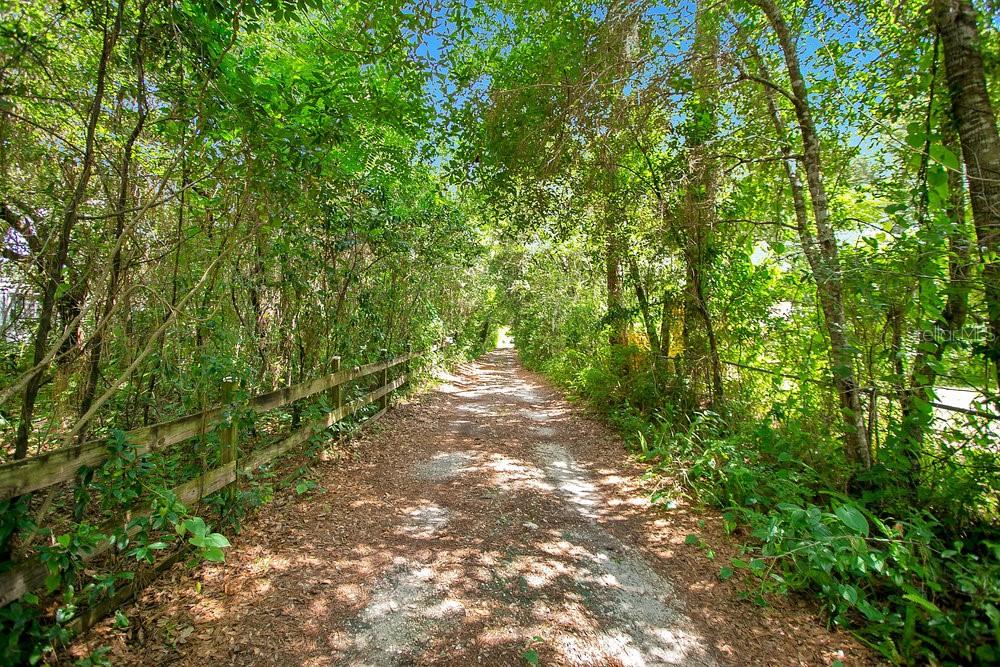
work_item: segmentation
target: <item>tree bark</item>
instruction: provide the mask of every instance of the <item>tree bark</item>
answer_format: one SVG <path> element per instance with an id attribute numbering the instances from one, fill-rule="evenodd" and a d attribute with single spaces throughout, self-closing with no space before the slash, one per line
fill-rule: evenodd
<path id="1" fill-rule="evenodd" d="M 987 357 L 993 362 L 995 374 L 1000 363 L 1000 135 L 987 87 L 976 12 L 970 0 L 936 0 L 933 6 L 933 19 L 941 41 L 951 102 L 965 166 L 975 231 L 983 264 L 983 281 L 989 328 L 991 336 L 987 347 Z"/>
<path id="2" fill-rule="evenodd" d="M 685 366 L 693 381 L 700 375 L 710 375 L 710 403 L 717 411 L 724 403 L 724 387 L 714 323 L 711 315 L 706 277 L 717 219 L 716 204 L 718 185 L 718 167 L 708 142 L 716 132 L 719 36 L 713 17 L 703 3 L 699 3 L 696 14 L 696 28 L 692 51 L 693 63 L 691 72 L 694 91 L 686 141 L 687 157 L 687 184 L 684 194 L 684 256 L 686 264 L 685 313 Z M 706 357 L 708 362 L 707 374 L 704 367 Z"/>
<path id="3" fill-rule="evenodd" d="M 904 483 L 914 490 L 919 484 L 924 436 L 931 424 L 932 412 L 927 404 L 933 401 L 938 364 L 956 334 L 964 326 L 968 311 L 969 282 L 972 272 L 971 245 L 966 227 L 963 180 L 961 172 L 952 170 L 948 175 L 949 197 L 946 214 L 951 222 L 947 236 L 948 248 L 948 282 L 945 288 L 946 302 L 939 319 L 932 324 L 930 329 L 923 331 L 913 363 L 908 387 L 902 392 L 901 401 L 902 422 L 899 440 L 903 457 L 908 462 Z M 951 118 L 942 123 L 941 132 L 944 145 L 957 155 L 960 151 Z M 925 215 L 924 224 L 932 224 Z"/>
<path id="4" fill-rule="evenodd" d="M 114 308 L 119 289 L 122 270 L 122 246 L 120 239 L 124 233 L 126 209 L 131 181 L 131 175 L 134 147 L 143 130 L 148 114 L 148 109 L 145 94 L 146 87 L 142 53 L 147 2 L 141 4 L 136 36 L 137 109 L 138 117 L 123 149 L 120 169 L 114 233 L 115 244 L 111 259 L 111 271 L 108 281 L 107 291 L 100 321 L 106 320 Z M 86 383 L 80 404 L 79 415 L 85 415 L 92 405 L 95 397 L 100 373 L 100 367 L 103 351 L 103 330 L 98 329 L 91 341 L 91 352 Z M 81 444 L 85 440 L 88 430 L 84 428 L 79 431 L 78 440 Z"/>
<path id="5" fill-rule="evenodd" d="M 622 261 L 621 242 L 616 227 L 616 221 L 619 211 L 615 201 L 616 193 L 616 174 L 608 153 L 608 148 L 605 144 L 602 148 L 602 167 L 606 181 L 605 186 L 604 235 L 607 302 L 607 320 L 610 331 L 609 342 L 612 346 L 623 345 L 627 342 L 627 323 L 624 316 L 622 281 Z M 606 137 L 603 141 L 608 142 Z"/>
<path id="6" fill-rule="evenodd" d="M 45 275 L 38 322 L 32 344 L 33 349 L 32 366 L 37 369 L 27 382 L 22 399 L 21 412 L 15 442 L 14 460 L 25 458 L 32 427 L 35 403 L 44 378 L 44 368 L 41 364 L 45 357 L 59 286 L 62 280 L 62 272 L 67 260 L 72 231 L 77 221 L 79 208 L 84 201 L 91 176 L 96 155 L 95 138 L 107 81 L 108 64 L 120 34 L 125 0 L 121 0 L 116 11 L 113 24 L 104 28 L 102 51 L 97 70 L 94 96 L 88 113 L 85 148 L 80 174 L 64 211 L 58 234 L 57 246 L 52 256 L 45 260 Z"/>
<path id="7" fill-rule="evenodd" d="M 659 339 L 660 345 L 658 352 L 665 361 L 669 359 L 672 341 L 673 311 L 673 297 L 669 290 L 665 290 L 662 299 Z"/>
<path id="8" fill-rule="evenodd" d="M 630 278 L 633 284 L 651 351 L 654 356 L 654 362 L 659 356 L 659 351 L 660 347 L 659 338 L 655 324 L 653 320 L 647 294 L 642 279 L 637 263 L 634 257 L 630 254 L 628 257 L 628 263 Z"/>
<path id="9" fill-rule="evenodd" d="M 871 453 L 865 427 L 859 387 L 855 376 L 855 353 L 850 343 L 843 300 L 843 291 L 838 249 L 831 222 L 828 200 L 822 176 L 822 162 L 819 139 L 812 116 L 807 89 L 798 58 L 796 47 L 782 13 L 773 0 L 753 0 L 766 16 L 776 36 L 783 55 L 791 87 L 791 99 L 798 122 L 803 148 L 802 160 L 817 234 L 815 238 L 801 220 L 802 211 L 796 211 L 804 251 L 810 263 L 830 344 L 831 371 L 840 406 L 844 442 L 847 459 L 855 468 L 866 469 L 871 466 Z M 786 160 L 786 170 L 795 167 Z"/>

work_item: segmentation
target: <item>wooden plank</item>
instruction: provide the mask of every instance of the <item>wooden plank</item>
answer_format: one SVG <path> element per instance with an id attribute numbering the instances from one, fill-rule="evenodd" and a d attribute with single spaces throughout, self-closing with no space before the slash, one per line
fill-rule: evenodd
<path id="1" fill-rule="evenodd" d="M 184 546 L 140 575 L 110 598 L 90 609 L 86 609 L 68 625 L 71 634 L 75 636 L 90 629 L 103 618 L 132 600 L 147 586 L 163 572 L 178 562 L 191 551 L 189 545 Z M 327 419 L 319 420 L 325 428 L 388 394 L 409 380 L 408 372 L 390 383 L 346 406 L 337 405 L 340 409 L 333 411 L 341 415 L 331 421 Z M 210 475 L 215 477 L 209 486 L 217 490 L 231 482 L 235 475 L 235 463 L 209 472 L 203 477 L 176 488 L 173 492 L 180 498 L 197 490 L 201 492 L 200 498 L 210 494 L 206 487 L 199 488 L 198 484 Z M 267 458 L 259 457 L 260 462 L 251 464 L 254 468 L 290 449 L 288 437 L 277 446 L 267 449 L 271 452 Z M 376 421 L 387 413 L 387 409 L 383 408 L 363 422 L 367 425 Z M 183 492 L 181 487 L 188 487 Z M 306 440 L 308 436 L 298 442 Z"/>
<path id="2" fill-rule="evenodd" d="M 392 382 L 330 412 L 323 418 L 315 421 L 275 444 L 252 454 L 246 461 L 245 469 L 254 469 L 304 443 L 311 437 L 392 392 L 408 380 L 408 375 L 402 375 Z M 0 574 L 0 607 L 19 598 L 27 592 L 42 587 L 48 569 L 36 558 L 29 558 L 19 563 L 6 572 Z M 214 469 L 195 479 L 175 487 L 172 492 L 181 503 L 189 506 L 234 482 L 237 477 L 237 463 L 233 461 Z M 87 561 L 106 553 L 111 547 L 110 543 L 104 541 L 82 559 Z M 112 533 L 119 524 L 115 522 L 101 527 L 102 532 Z M 132 515 L 129 519 L 149 513 L 149 509 L 145 508 Z M 383 409 L 377 416 L 384 414 Z"/>
<path id="3" fill-rule="evenodd" d="M 41 588 L 47 575 L 47 568 L 35 556 L 22 561 L 9 570 L 0 574 L 0 607 L 23 596 L 27 592 Z M 184 504 L 190 506 L 236 480 L 236 462 L 214 469 L 195 479 L 175 487 L 171 492 Z M 83 557 L 83 561 L 89 561 L 107 552 L 111 547 L 110 542 L 102 542 L 92 551 Z M 121 522 L 111 522 L 99 528 L 102 532 L 111 533 L 119 526 Z M 150 513 L 149 509 L 145 508 L 131 515 L 127 520 Z M 137 532 L 137 527 L 130 534 Z"/>
<path id="4" fill-rule="evenodd" d="M 72 479 L 81 466 L 98 466 L 107 458 L 106 443 L 101 440 L 77 446 L 63 448 L 38 456 L 0 465 L 0 500 L 14 497 Z M 369 364 L 337 372 L 316 380 L 262 394 L 250 399 L 249 405 L 256 413 L 262 413 L 329 389 L 335 386 L 377 373 L 408 361 L 415 354 L 404 354 L 393 359 Z M 126 434 L 139 454 L 166 448 L 195 436 L 215 429 L 223 415 L 223 407 L 218 407 L 205 411 L 131 431 Z"/>
<path id="5" fill-rule="evenodd" d="M 246 469 L 254 469 L 287 452 L 306 441 L 315 434 L 321 432 L 334 424 L 355 413 L 362 408 L 378 400 L 403 384 L 409 378 L 404 374 L 392 382 L 352 402 L 332 411 L 322 418 L 309 424 L 282 440 L 249 456 L 247 460 Z"/>

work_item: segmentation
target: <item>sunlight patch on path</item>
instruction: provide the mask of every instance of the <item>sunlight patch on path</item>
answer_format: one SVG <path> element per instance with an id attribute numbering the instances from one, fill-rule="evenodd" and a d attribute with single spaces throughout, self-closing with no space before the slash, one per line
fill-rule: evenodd
<path id="1" fill-rule="evenodd" d="M 493 453 L 483 467 L 491 473 L 490 482 L 495 486 L 513 491 L 531 491 L 549 493 L 553 492 L 553 487 L 547 480 L 544 472 L 529 462 L 505 456 L 498 453 Z"/>
<path id="2" fill-rule="evenodd" d="M 640 555 L 620 542 L 597 523 L 599 511 L 606 503 L 583 467 L 576 463 L 565 447 L 549 441 L 535 444 L 535 453 L 543 463 L 544 473 L 567 504 L 587 521 L 563 533 L 563 539 L 544 548 L 548 554 L 570 559 L 574 566 L 573 578 L 586 608 L 593 617 L 590 635 L 562 634 L 553 641 L 572 664 L 605 665 L 611 657 L 628 666 L 663 665 L 709 665 L 714 663 L 705 655 L 704 641 L 692 628 L 692 623 L 685 616 L 669 582 L 659 576 Z M 531 569 L 535 572 L 559 572 L 559 566 L 539 567 L 535 564 Z"/>
<path id="3" fill-rule="evenodd" d="M 504 441 L 490 433 L 494 451 L 444 450 L 416 463 L 409 472 L 416 481 L 449 483 L 462 478 L 487 480 L 490 485 L 510 492 L 538 494 L 554 505 L 566 507 L 565 520 L 542 530 L 532 521 L 523 524 L 532 536 L 513 549 L 518 554 L 484 572 L 486 591 L 521 591 L 506 599 L 538 624 L 530 633 L 528 626 L 510 634 L 511 626 L 491 628 L 486 634 L 496 638 L 540 633 L 566 664 L 595 666 L 714 665 L 706 653 L 706 641 L 696 633 L 670 583 L 660 576 L 637 551 L 626 546 L 601 525 L 601 518 L 612 510 L 589 470 L 575 460 L 568 447 L 556 441 L 570 409 L 544 402 L 539 392 L 527 382 L 493 373 L 487 380 L 489 387 L 472 387 L 456 383 L 444 391 L 455 398 L 453 428 L 466 435 L 481 431 L 494 419 L 511 419 L 513 452 L 522 444 L 528 445 L 529 457 L 519 458 L 507 452 Z M 449 596 L 449 587 L 464 583 L 460 574 L 404 561 L 381 577 L 366 607 L 353 622 L 348 657 L 364 656 L 348 664 L 371 665 L 398 665 L 417 660 L 430 641 L 476 613 Z M 398 531 L 408 537 L 426 540 L 433 548 L 446 529 L 452 512 L 438 504 L 425 500 L 405 509 Z M 502 409 L 513 400 L 512 411 Z"/>
<path id="4" fill-rule="evenodd" d="M 411 663 L 422 651 L 425 644 L 443 628 L 458 622 L 465 614 L 464 606 L 458 601 L 446 597 L 450 582 L 431 567 L 402 564 L 386 573 L 376 586 L 369 603 L 349 625 L 349 659 L 345 664 L 378 667 Z"/>
<path id="5" fill-rule="evenodd" d="M 560 495 L 582 515 L 589 519 L 596 519 L 598 515 L 597 509 L 600 505 L 600 498 L 594 485 L 588 479 L 585 472 L 571 457 L 565 447 L 554 443 L 545 442 L 536 444 L 535 451 L 539 458 L 543 461 L 545 474 L 554 484 Z"/>
<path id="6" fill-rule="evenodd" d="M 628 549 L 600 528 L 589 527 L 569 534 L 568 539 L 574 545 L 571 552 L 584 571 L 578 585 L 584 592 L 585 605 L 604 620 L 597 633 L 597 644 L 607 656 L 616 656 L 624 665 L 679 664 L 712 664 L 703 655 L 703 641 L 691 628 L 691 623 L 678 608 L 678 602 L 671 585 L 656 573 L 642 557 Z"/>
<path id="7" fill-rule="evenodd" d="M 449 512 L 435 503 L 425 502 L 406 511 L 406 520 L 400 528 L 401 533 L 409 537 L 420 539 L 430 539 L 440 533 L 448 522 Z"/>
<path id="8" fill-rule="evenodd" d="M 413 471 L 413 475 L 417 480 L 424 481 L 436 482 L 449 480 L 475 469 L 476 454 L 472 452 L 459 451 L 455 452 L 444 452 L 434 455 L 431 459 L 418 464 Z"/>

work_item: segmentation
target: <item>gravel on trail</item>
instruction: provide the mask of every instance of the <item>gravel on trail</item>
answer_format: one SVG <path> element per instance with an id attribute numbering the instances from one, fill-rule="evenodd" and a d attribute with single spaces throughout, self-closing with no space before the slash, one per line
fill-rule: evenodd
<path id="1" fill-rule="evenodd" d="M 344 446 L 343 456 L 315 464 L 311 475 L 319 488 L 300 496 L 284 491 L 247 521 L 223 564 L 176 565 L 124 610 L 131 626 L 121 631 L 106 620 L 71 649 L 78 654 L 109 644 L 114 665 L 373 665 L 525 665 L 628 665 L 863 665 L 879 663 L 849 635 L 825 629 L 809 601 L 791 597 L 763 609 L 741 599 L 740 592 L 753 582 L 718 579 L 719 566 L 737 553 L 734 538 L 723 533 L 718 515 L 680 502 L 670 509 L 649 502 L 650 489 L 614 431 L 566 400 L 542 378 L 521 368 L 512 349 L 499 349 L 440 377 L 434 389 L 392 409 L 376 428 Z"/>

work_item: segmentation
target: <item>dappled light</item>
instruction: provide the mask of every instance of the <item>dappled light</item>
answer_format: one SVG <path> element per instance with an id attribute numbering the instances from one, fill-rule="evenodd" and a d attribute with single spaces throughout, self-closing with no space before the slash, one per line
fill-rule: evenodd
<path id="1" fill-rule="evenodd" d="M 597 665 L 1000 665 L 1000 0 L 869 0 L 862 2 L 659 0 L 3 0 L 0 4 L 0 666 Z"/>
<path id="2" fill-rule="evenodd" d="M 247 526 L 227 564 L 190 571 L 179 569 L 149 590 L 129 614 L 150 629 L 140 641 L 117 633 L 109 626 L 102 631 L 121 664 L 194 664 L 219 651 L 218 638 L 232 637 L 221 656 L 250 665 L 386 665 L 440 663 L 516 664 L 530 647 L 549 665 L 707 665 L 728 661 L 726 649 L 743 631 L 712 626 L 688 596 L 696 586 L 674 576 L 673 549 L 683 549 L 688 517 L 664 518 L 634 486 L 632 473 L 620 467 L 621 442 L 518 367 L 510 350 L 500 350 L 443 377 L 432 396 L 396 408 L 378 434 L 364 438 L 360 462 L 325 466 L 319 478 L 320 488 L 304 498 L 290 498 Z M 171 642 L 167 628 L 194 627 L 183 643 Z"/>

